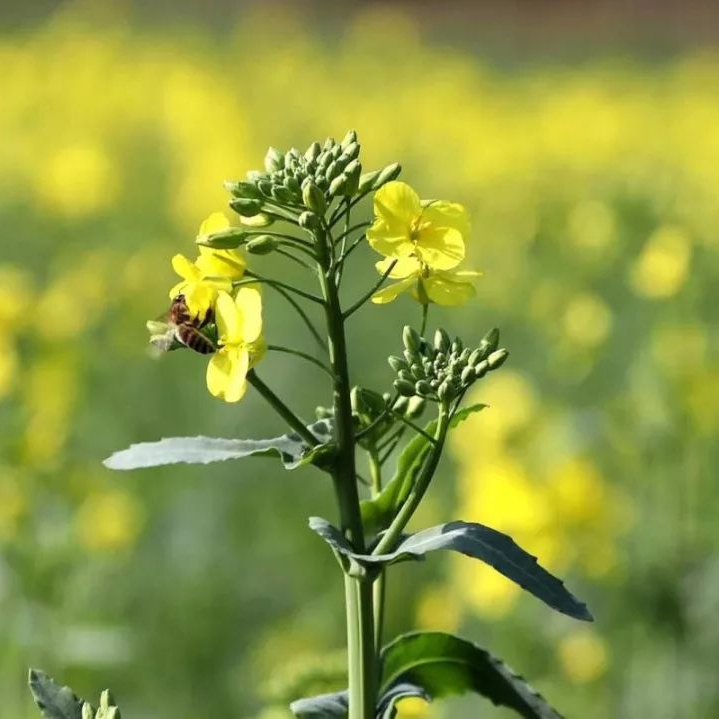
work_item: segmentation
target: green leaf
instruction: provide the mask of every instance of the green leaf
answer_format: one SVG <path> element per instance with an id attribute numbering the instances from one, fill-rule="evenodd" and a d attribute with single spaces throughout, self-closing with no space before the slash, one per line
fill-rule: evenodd
<path id="1" fill-rule="evenodd" d="M 46 719 L 82 719 L 82 709 L 83 701 L 76 696 L 69 687 L 58 685 L 44 672 L 30 668 L 29 675 L 29 687 L 35 701 Z"/>
<path id="2" fill-rule="evenodd" d="M 344 719 L 348 713 L 348 691 L 343 691 L 320 695 L 314 697 L 299 699 L 290 705 L 291 712 L 299 719 L 320 719 L 329 718 Z"/>
<path id="3" fill-rule="evenodd" d="M 377 497 L 360 502 L 363 522 L 368 531 L 380 531 L 388 527 L 399 508 L 405 501 L 413 486 L 428 454 L 433 446 L 425 436 L 418 434 L 413 437 L 400 454 L 394 476 L 384 487 Z M 452 429 L 473 414 L 483 409 L 488 405 L 476 404 L 457 410 L 449 424 Z M 431 437 L 435 434 L 437 421 L 433 420 L 424 427 L 425 433 Z"/>
<path id="4" fill-rule="evenodd" d="M 411 697 L 421 698 L 430 703 L 431 698 L 423 688 L 407 682 L 400 682 L 391 687 L 387 691 L 379 700 L 377 714 L 378 719 L 394 719 L 397 713 L 396 704 L 400 699 Z"/>
<path id="5" fill-rule="evenodd" d="M 401 636 L 384 648 L 382 654 L 382 691 L 387 692 L 399 684 L 407 683 L 423 688 L 431 699 L 473 691 L 485 697 L 496 705 L 508 707 L 526 719 L 561 719 L 561 715 L 548 704 L 541 695 L 516 674 L 504 663 L 476 645 L 452 635 L 439 632 L 417 632 Z"/>
<path id="6" fill-rule="evenodd" d="M 333 451 L 332 438 L 332 422 L 328 418 L 311 424 L 307 428 L 323 443 L 311 449 L 299 435 L 293 432 L 272 439 L 256 440 L 227 439 L 203 437 L 188 437 L 166 438 L 156 442 L 146 442 L 132 445 L 128 448 L 113 454 L 102 463 L 107 467 L 116 470 L 128 470 L 181 463 L 194 464 L 201 464 L 255 456 L 272 455 L 279 456 L 287 470 L 311 463 L 319 463 Z"/>
<path id="7" fill-rule="evenodd" d="M 336 551 L 366 566 L 387 565 L 401 561 L 415 559 L 423 559 L 428 552 L 443 550 L 455 551 L 470 557 L 483 561 L 555 610 L 579 620 L 592 622 L 593 618 L 586 605 L 569 592 L 561 581 L 539 565 L 536 558 L 517 545 L 511 537 L 482 524 L 455 521 L 420 531 L 403 539 L 395 551 L 380 555 L 356 554 L 340 531 L 324 519 L 314 517 L 309 520 L 311 529 L 318 533 Z"/>

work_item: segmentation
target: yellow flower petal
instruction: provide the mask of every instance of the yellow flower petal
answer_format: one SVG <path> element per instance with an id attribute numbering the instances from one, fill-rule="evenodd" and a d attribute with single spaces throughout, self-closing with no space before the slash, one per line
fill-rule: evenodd
<path id="1" fill-rule="evenodd" d="M 245 349 L 232 348 L 219 350 L 211 359 L 208 365 L 206 379 L 208 389 L 212 395 L 228 402 L 237 402 L 243 397 L 246 390 L 246 377 L 249 365 L 249 352 Z"/>
<path id="2" fill-rule="evenodd" d="M 431 223 L 434 227 L 441 228 L 449 228 L 456 229 L 465 240 L 468 238 L 470 231 L 470 224 L 469 215 L 463 205 L 446 201 L 436 200 L 427 204 L 422 211 L 422 219 Z"/>
<path id="3" fill-rule="evenodd" d="M 447 227 L 441 228 L 430 226 L 421 230 L 416 245 L 416 252 L 420 259 L 432 269 L 441 270 L 452 269 L 464 259 L 465 253 L 465 244 L 461 234 L 457 229 Z"/>
<path id="4" fill-rule="evenodd" d="M 181 281 L 172 287 L 169 292 L 169 296 L 171 300 L 173 299 L 183 292 L 183 290 L 187 285 L 187 281 Z"/>
<path id="5" fill-rule="evenodd" d="M 216 322 L 218 330 L 219 342 L 223 345 L 228 345 L 239 344 L 242 340 L 242 317 L 232 297 L 226 292 L 219 292 L 217 298 L 215 306 Z"/>
<path id="6" fill-rule="evenodd" d="M 217 277 L 233 280 L 241 279 L 244 274 L 246 266 L 246 262 L 242 256 L 235 252 L 230 250 L 214 250 L 208 247 L 200 246 L 200 254 L 195 263 L 196 266 L 204 278 Z"/>
<path id="7" fill-rule="evenodd" d="M 383 255 L 393 257 L 403 257 L 411 254 L 414 250 L 414 244 L 410 238 L 410 228 L 398 225 L 390 226 L 382 220 L 376 220 L 372 227 L 368 230 L 366 234 L 369 244 L 374 250 Z"/>
<path id="8" fill-rule="evenodd" d="M 185 285 L 182 290 L 188 310 L 192 318 L 204 318 L 214 302 L 217 296 L 217 289 L 209 283 L 203 282 L 193 282 Z"/>
<path id="9" fill-rule="evenodd" d="M 198 233 L 198 239 L 207 237 L 208 235 L 228 229 L 230 227 L 230 223 L 227 217 L 222 212 L 214 212 L 205 219 L 201 224 Z"/>
<path id="10" fill-rule="evenodd" d="M 243 342 L 250 344 L 256 342 L 260 336 L 262 331 L 262 303 L 260 291 L 254 287 L 246 286 L 239 289 L 235 302 L 238 311 L 242 318 L 242 322 L 241 333 Z"/>
<path id="11" fill-rule="evenodd" d="M 409 229 L 414 219 L 420 215 L 422 210 L 420 199 L 416 192 L 406 183 L 399 181 L 393 181 L 385 184 L 374 194 L 374 210 L 377 218 L 383 220 L 389 228 L 401 227 Z"/>
<path id="12" fill-rule="evenodd" d="M 173 269 L 180 277 L 187 281 L 197 281 L 201 279 L 201 274 L 197 267 L 187 258 L 181 254 L 175 254 L 171 261 Z"/>
<path id="13" fill-rule="evenodd" d="M 455 280 L 449 273 L 434 273 L 427 277 L 420 280 L 427 296 L 431 301 L 439 305 L 450 306 L 460 305 L 475 296 L 476 292 L 474 286 L 468 282 Z"/>
<path id="14" fill-rule="evenodd" d="M 408 257 L 398 258 L 388 257 L 377 262 L 375 266 L 380 275 L 384 275 L 392 263 L 395 263 L 388 276 L 390 279 L 403 279 L 411 275 L 419 273 L 421 269 L 421 263 L 414 257 Z"/>
<path id="15" fill-rule="evenodd" d="M 386 304 L 393 301 L 404 291 L 410 288 L 415 282 L 415 276 L 411 276 L 407 278 L 387 286 L 378 291 L 372 295 L 371 301 L 376 304 Z"/>

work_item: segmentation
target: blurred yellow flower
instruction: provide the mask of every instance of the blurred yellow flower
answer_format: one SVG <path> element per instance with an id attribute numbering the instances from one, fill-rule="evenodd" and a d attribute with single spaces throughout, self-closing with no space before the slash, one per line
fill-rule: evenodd
<path id="1" fill-rule="evenodd" d="M 563 671 L 569 680 L 577 684 L 592 682 L 602 676 L 608 668 L 609 660 L 609 653 L 605 640 L 594 630 L 587 627 L 575 630 L 561 640 L 557 649 L 558 658 Z"/>
<path id="2" fill-rule="evenodd" d="M 562 321 L 564 333 L 568 340 L 579 347 L 592 348 L 602 343 L 608 337 L 612 324 L 612 314 L 607 304 L 597 295 L 590 293 L 581 293 L 570 299 L 565 309 Z"/>
<path id="3" fill-rule="evenodd" d="M 79 543 L 86 549 L 92 551 L 111 551 L 123 549 L 133 545 L 142 527 L 142 507 L 133 496 L 117 489 L 89 495 L 80 507 L 75 518 L 75 527 Z"/>
<path id="4" fill-rule="evenodd" d="M 687 277 L 692 253 L 692 242 L 684 229 L 673 226 L 667 226 L 659 229 L 651 236 L 631 269 L 630 278 L 631 286 L 638 295 L 652 299 L 664 299 L 676 295 L 681 289 Z"/>
<path id="5" fill-rule="evenodd" d="M 423 264 L 415 257 L 407 257 L 397 259 L 389 257 L 377 262 L 375 266 L 381 276 L 392 267 L 387 277 L 400 280 L 385 287 L 373 294 L 372 302 L 376 304 L 384 304 L 394 301 L 404 290 L 410 290 L 413 297 L 422 304 L 434 303 L 446 306 L 456 306 L 474 297 L 475 293 L 474 286 L 468 280 L 480 277 L 481 273 L 470 270 L 434 270 Z"/>
<path id="6" fill-rule="evenodd" d="M 399 259 L 412 257 L 433 270 L 448 270 L 457 266 L 465 257 L 465 239 L 469 233 L 469 218 L 465 208 L 458 204 L 442 201 L 421 201 L 416 192 L 404 182 L 393 181 L 387 183 L 376 192 L 374 198 L 375 222 L 367 232 L 368 243 L 378 252 L 386 257 Z"/>
<path id="7" fill-rule="evenodd" d="M 428 719 L 432 714 L 430 706 L 426 701 L 418 697 L 408 697 L 400 700 L 396 703 L 397 712 L 396 719 Z"/>
<path id="8" fill-rule="evenodd" d="M 248 371 L 260 358 L 263 351 L 262 334 L 262 304 L 259 290 L 252 287 L 240 287 L 235 300 L 226 292 L 219 292 L 216 304 L 216 319 L 219 337 L 219 350 L 212 357 L 207 368 L 207 387 L 212 395 L 228 402 L 237 402 L 243 397 L 246 390 L 246 376 Z"/>
<path id="9" fill-rule="evenodd" d="M 417 625 L 420 630 L 435 631 L 456 632 L 459 627 L 462 613 L 461 606 L 451 588 L 444 585 L 432 585 L 423 590 L 418 602 L 416 610 Z"/>

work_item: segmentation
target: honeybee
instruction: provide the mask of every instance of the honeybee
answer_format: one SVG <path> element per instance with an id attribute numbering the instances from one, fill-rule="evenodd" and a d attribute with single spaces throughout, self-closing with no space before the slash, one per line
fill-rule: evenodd
<path id="1" fill-rule="evenodd" d="M 162 332 L 156 332 L 151 328 L 152 333 L 150 341 L 153 346 L 164 352 L 172 349 L 172 345 L 176 342 L 198 353 L 205 355 L 214 353 L 217 349 L 214 344 L 201 330 L 213 320 L 213 314 L 211 308 L 203 318 L 192 318 L 186 303 L 184 295 L 179 294 L 173 300 L 164 323 L 153 323 L 156 327 L 161 324 Z"/>

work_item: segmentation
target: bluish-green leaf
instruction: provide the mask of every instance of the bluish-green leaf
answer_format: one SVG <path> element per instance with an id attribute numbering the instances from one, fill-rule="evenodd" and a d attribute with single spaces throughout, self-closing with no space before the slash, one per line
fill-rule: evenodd
<path id="1" fill-rule="evenodd" d="M 335 692 L 297 700 L 290 705 L 291 712 L 299 719 L 343 719 L 347 716 L 348 710 L 348 692 L 346 691 Z"/>
<path id="2" fill-rule="evenodd" d="M 417 632 L 401 636 L 384 648 L 382 655 L 382 667 L 381 690 L 386 693 L 396 686 L 407 684 L 421 687 L 431 699 L 470 692 L 474 692 L 485 697 L 496 705 L 510 708 L 526 719 L 561 719 L 561 715 L 548 704 L 541 695 L 503 662 L 474 644 L 449 634 L 438 632 Z"/>
<path id="3" fill-rule="evenodd" d="M 371 531 L 380 531 L 387 528 L 398 509 L 404 502 L 412 488 L 428 454 L 433 446 L 424 435 L 416 434 L 405 447 L 399 456 L 395 473 L 376 498 L 361 501 L 361 509 L 364 526 Z M 485 404 L 476 404 L 458 410 L 451 420 L 450 427 L 454 427 L 475 413 L 485 408 Z M 436 419 L 424 426 L 424 432 L 432 437 L 436 430 Z"/>
<path id="4" fill-rule="evenodd" d="M 288 470 L 317 461 L 322 456 L 332 452 L 332 420 L 324 419 L 307 426 L 321 443 L 318 447 L 310 448 L 298 434 L 292 432 L 272 439 L 258 440 L 227 439 L 203 437 L 190 437 L 168 438 L 153 442 L 146 442 L 132 445 L 126 449 L 115 453 L 103 462 L 106 467 L 117 470 L 129 470 L 167 465 L 179 463 L 200 464 L 237 459 L 253 456 L 272 455 L 279 457 Z"/>
<path id="5" fill-rule="evenodd" d="M 592 622 L 592 616 L 585 604 L 567 590 L 563 582 L 539 565 L 536 558 L 517 545 L 511 537 L 481 524 L 456 521 L 423 530 L 403 539 L 395 551 L 381 555 L 356 554 L 340 531 L 323 519 L 315 517 L 310 519 L 310 527 L 338 552 L 366 566 L 389 564 L 410 559 L 422 559 L 429 552 L 441 550 L 455 551 L 470 557 L 483 561 L 555 610 L 574 618 Z"/>
<path id="6" fill-rule="evenodd" d="M 29 684 L 30 690 L 36 703 L 41 710 L 45 719 L 81 719 L 83 701 L 76 696 L 69 687 L 57 685 L 47 674 L 39 670 L 31 669 L 29 673 Z"/>

